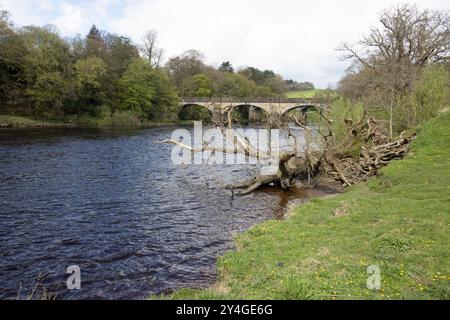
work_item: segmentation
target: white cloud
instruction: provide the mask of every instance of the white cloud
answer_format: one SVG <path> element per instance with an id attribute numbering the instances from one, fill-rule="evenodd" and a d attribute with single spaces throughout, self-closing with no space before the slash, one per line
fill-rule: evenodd
<path id="1" fill-rule="evenodd" d="M 208 62 L 217 64 L 228 59 L 236 66 L 249 65 L 273 70 L 288 78 L 313 81 L 317 86 L 323 87 L 331 83 L 335 83 L 342 75 L 348 63 L 339 62 L 339 54 L 334 49 L 343 41 L 355 41 L 375 23 L 377 14 L 384 8 L 397 4 L 397 0 L 358 1 L 354 0 L 329 1 L 321 0 L 308 1 L 290 0 L 267 1 L 261 0 L 105 0 L 90 1 L 20 0 L 0 0 L 0 4 L 13 13 L 13 19 L 21 25 L 55 23 L 63 35 L 72 36 L 77 33 L 86 34 L 91 24 L 96 24 L 101 28 L 131 37 L 138 43 L 146 30 L 155 29 L 159 31 L 160 45 L 166 49 L 168 57 L 192 48 L 198 49 L 205 54 Z M 439 9 L 450 9 L 449 1 L 439 0 L 416 0 L 417 5 L 422 8 Z"/>
<path id="2" fill-rule="evenodd" d="M 52 23 L 50 24 L 55 24 L 63 35 L 71 35 L 79 33 L 84 26 L 83 11 L 80 7 L 67 3 L 62 3 L 58 6 L 59 12 L 58 16 L 48 22 Z"/>

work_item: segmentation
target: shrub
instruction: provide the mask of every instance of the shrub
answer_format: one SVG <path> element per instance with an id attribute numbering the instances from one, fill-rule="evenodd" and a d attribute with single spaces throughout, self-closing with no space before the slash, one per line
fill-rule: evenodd
<path id="1" fill-rule="evenodd" d="M 138 126 L 144 124 L 141 120 L 141 115 L 135 112 L 131 111 L 116 111 L 112 116 L 112 125 L 117 126 Z"/>
<path id="2" fill-rule="evenodd" d="M 448 98 L 450 89 L 449 84 L 450 74 L 442 65 L 438 65 L 430 65 L 426 67 L 421 78 L 416 84 L 413 91 L 412 98 L 413 111 L 415 115 L 415 124 L 418 124 L 438 115 L 439 112 L 444 108 Z"/>
<path id="3" fill-rule="evenodd" d="M 283 281 L 282 286 L 278 293 L 279 293 L 279 298 L 285 300 L 310 300 L 315 299 L 315 294 L 312 292 L 310 287 L 306 285 L 304 281 L 303 281 L 297 277 L 293 276 L 289 276 Z"/>
<path id="4" fill-rule="evenodd" d="M 416 126 L 436 116 L 447 106 L 448 102 L 450 88 L 449 83 L 450 73 L 441 65 L 433 64 L 426 66 L 417 80 L 413 83 L 412 90 L 396 97 L 393 118 L 393 125 L 394 133 L 399 134 L 403 131 Z"/>
<path id="5" fill-rule="evenodd" d="M 364 115 L 364 110 L 363 106 L 359 103 L 352 103 L 349 99 L 343 98 L 339 98 L 333 102 L 328 111 L 327 114 L 328 119 L 332 120 L 331 127 L 334 137 L 334 142 L 339 144 L 344 139 L 348 132 L 348 128 L 344 120 L 346 119 L 350 119 L 356 122 L 360 121 Z"/>

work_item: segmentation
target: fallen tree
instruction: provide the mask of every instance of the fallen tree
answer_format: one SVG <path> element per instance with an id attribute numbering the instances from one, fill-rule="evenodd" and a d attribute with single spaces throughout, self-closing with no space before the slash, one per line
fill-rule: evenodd
<path id="1" fill-rule="evenodd" d="M 256 158 L 261 161 L 276 163 L 277 169 L 275 174 L 257 175 L 248 180 L 231 185 L 226 186 L 235 195 L 246 195 L 266 185 L 276 186 L 282 189 L 290 189 L 297 181 L 306 186 L 313 186 L 318 182 L 327 179 L 333 179 L 339 181 L 345 186 L 349 186 L 376 174 L 378 169 L 395 159 L 403 157 L 408 152 L 408 144 L 415 136 L 402 137 L 391 142 L 383 123 L 372 118 L 363 117 L 360 121 L 356 122 L 346 118 L 347 134 L 340 144 L 333 140 L 333 133 L 330 125 L 334 121 L 324 116 L 323 111 L 317 110 L 323 123 L 317 130 L 307 126 L 304 119 L 289 115 L 282 117 L 267 117 L 266 125 L 270 128 L 276 128 L 284 130 L 295 142 L 293 146 L 276 154 L 258 149 L 250 143 L 248 139 L 235 133 L 230 134 L 231 130 L 225 130 L 233 127 L 233 122 L 231 118 L 232 110 L 230 110 L 223 120 L 216 123 L 217 127 L 227 139 L 233 140 L 236 144 L 231 148 L 214 146 L 205 141 L 200 147 L 194 147 L 173 139 L 161 141 L 165 143 L 174 144 L 194 152 L 202 152 L 207 150 L 213 153 L 219 152 L 226 153 L 240 153 L 246 156 Z M 306 142 L 303 150 L 299 151 L 298 144 L 295 135 L 291 133 L 292 128 L 289 124 L 295 123 L 297 128 L 302 128 Z M 316 144 L 320 144 L 321 148 L 313 148 Z"/>
<path id="2" fill-rule="evenodd" d="M 383 123 L 373 118 L 364 118 L 356 124 L 350 119 L 346 120 L 348 131 L 347 137 L 336 147 L 331 147 L 326 154 L 327 162 L 331 168 L 325 168 L 328 174 L 346 185 L 350 185 L 358 182 L 376 174 L 379 169 L 393 160 L 401 158 L 407 153 L 409 142 L 415 138 L 415 134 L 399 138 L 391 142 L 388 137 L 389 132 L 383 125 Z M 355 144 L 360 145 L 358 149 L 359 153 L 357 156 L 348 153 Z"/>

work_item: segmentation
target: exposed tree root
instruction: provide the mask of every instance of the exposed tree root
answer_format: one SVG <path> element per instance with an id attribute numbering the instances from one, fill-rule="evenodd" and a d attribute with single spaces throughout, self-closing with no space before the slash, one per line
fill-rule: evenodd
<path id="1" fill-rule="evenodd" d="M 382 124 L 376 120 L 372 118 L 355 123 L 348 119 L 349 133 L 342 143 L 337 147 L 329 147 L 321 152 L 311 152 L 306 149 L 304 155 L 298 156 L 294 153 L 285 153 L 279 159 L 279 169 L 277 175 L 267 176 L 257 176 L 250 180 L 233 186 L 229 189 L 246 189 L 233 194 L 240 195 L 248 194 L 265 185 L 277 185 L 284 189 L 291 187 L 298 180 L 307 183 L 313 178 L 324 178 L 329 177 L 339 181 L 345 186 L 349 186 L 376 174 L 381 167 L 387 165 L 390 161 L 401 158 L 407 153 L 409 142 L 414 139 L 414 135 L 389 142 Z M 347 152 L 356 140 L 364 143 L 361 147 L 360 156 L 356 159 Z M 325 141 L 329 137 L 324 136 Z"/>

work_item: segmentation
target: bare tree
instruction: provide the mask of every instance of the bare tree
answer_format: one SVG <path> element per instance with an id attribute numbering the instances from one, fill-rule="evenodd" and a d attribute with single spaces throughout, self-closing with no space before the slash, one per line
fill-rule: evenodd
<path id="1" fill-rule="evenodd" d="M 419 10 L 416 6 L 406 4 L 383 11 L 379 18 L 379 26 L 371 28 L 370 32 L 366 35 L 355 45 L 343 44 L 338 50 L 343 51 L 342 60 L 352 59 L 354 63 L 353 68 L 340 82 L 341 91 L 347 92 L 354 96 L 359 96 L 386 109 L 389 114 L 390 136 L 393 137 L 393 116 L 396 106 L 402 95 L 412 90 L 413 84 L 419 77 L 424 66 L 431 62 L 446 63 L 450 61 L 450 17 L 448 12 L 442 11 Z"/>
<path id="2" fill-rule="evenodd" d="M 338 50 L 343 51 L 342 60 L 352 59 L 361 65 L 357 72 L 366 74 L 367 78 L 372 79 L 370 86 L 375 87 L 386 87 L 387 91 L 394 90 L 395 94 L 410 89 L 419 72 L 423 66 L 430 62 L 450 62 L 450 17 L 449 12 L 441 11 L 431 11 L 427 10 L 421 11 L 415 6 L 406 4 L 383 11 L 379 18 L 379 26 L 371 28 L 370 32 L 366 35 L 355 45 L 343 44 Z M 358 81 L 363 80 L 359 76 Z"/>
<path id="3" fill-rule="evenodd" d="M 149 30 L 151 31 L 147 31 L 142 39 L 143 43 L 141 47 L 141 52 L 147 59 L 149 63 L 152 67 L 158 67 L 161 65 L 164 53 L 164 49 L 157 47 L 158 32 L 154 30 Z"/>
<path id="4" fill-rule="evenodd" d="M 442 11 L 431 11 L 427 10 L 421 11 L 415 6 L 406 4 L 384 11 L 379 18 L 380 27 L 373 27 L 368 34 L 361 39 L 356 47 L 345 43 L 338 50 L 344 51 L 343 59 L 355 59 L 365 66 L 374 69 L 380 64 L 388 61 L 398 63 L 403 63 L 407 62 L 411 65 L 424 65 L 429 62 L 448 62 L 450 57 L 450 17 L 448 12 Z"/>
<path id="5" fill-rule="evenodd" d="M 207 68 L 204 62 L 204 58 L 203 54 L 196 50 L 188 50 L 181 54 L 181 55 L 170 58 L 167 62 L 166 65 L 169 75 L 172 81 L 181 93 L 182 92 L 183 82 L 188 78 L 195 75 L 203 72 Z"/>

